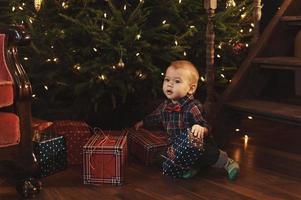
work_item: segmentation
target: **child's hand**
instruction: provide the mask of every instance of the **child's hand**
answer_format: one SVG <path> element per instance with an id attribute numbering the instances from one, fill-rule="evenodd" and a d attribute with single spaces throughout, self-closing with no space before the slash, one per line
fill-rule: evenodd
<path id="1" fill-rule="evenodd" d="M 192 126 L 191 131 L 191 132 L 193 135 L 194 136 L 198 138 L 200 138 L 204 136 L 206 133 L 207 135 L 208 129 L 205 127 L 203 127 L 197 124 L 196 124 Z"/>
<path id="2" fill-rule="evenodd" d="M 137 130 L 143 127 L 143 121 L 141 121 L 137 122 L 134 126 L 135 130 Z"/>

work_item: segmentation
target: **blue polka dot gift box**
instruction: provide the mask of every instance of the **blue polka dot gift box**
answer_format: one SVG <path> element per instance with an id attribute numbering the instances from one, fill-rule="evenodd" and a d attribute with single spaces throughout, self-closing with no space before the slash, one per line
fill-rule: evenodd
<path id="1" fill-rule="evenodd" d="M 66 169 L 67 165 L 67 157 L 66 144 L 65 140 L 63 136 L 59 136 L 50 131 L 45 131 L 38 134 L 41 135 L 33 140 L 33 144 L 34 156 L 38 166 L 38 175 L 39 177 L 43 177 L 51 175 L 55 173 L 63 170 Z"/>
<path id="2" fill-rule="evenodd" d="M 175 138 L 171 143 L 171 144 L 167 149 L 166 154 L 161 155 L 165 160 L 163 163 L 163 174 L 176 178 L 178 178 L 182 177 L 184 173 L 188 171 L 197 164 L 200 158 L 203 154 L 204 153 L 204 149 L 202 145 L 198 143 L 197 145 L 193 139 L 192 139 L 188 133 L 189 132 L 183 132 L 180 136 Z"/>
<path id="3" fill-rule="evenodd" d="M 129 150 L 131 154 L 132 155 L 137 158 L 147 166 L 157 162 L 160 153 L 166 149 L 168 144 L 167 134 L 165 132 L 161 131 L 150 131 L 146 129 L 141 129 L 137 130 L 133 129 L 128 129 L 129 133 Z"/>

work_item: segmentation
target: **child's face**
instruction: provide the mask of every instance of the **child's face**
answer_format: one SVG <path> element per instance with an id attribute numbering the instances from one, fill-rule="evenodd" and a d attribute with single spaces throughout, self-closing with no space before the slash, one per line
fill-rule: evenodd
<path id="1" fill-rule="evenodd" d="M 193 87 L 194 89 L 193 83 L 192 85 L 189 77 L 190 73 L 188 70 L 180 68 L 176 69 L 172 67 L 168 67 L 166 71 L 166 72 L 163 84 L 163 91 L 167 98 L 173 101 L 176 101 L 181 98 L 187 95 L 187 94 L 191 94 L 194 92 Z"/>

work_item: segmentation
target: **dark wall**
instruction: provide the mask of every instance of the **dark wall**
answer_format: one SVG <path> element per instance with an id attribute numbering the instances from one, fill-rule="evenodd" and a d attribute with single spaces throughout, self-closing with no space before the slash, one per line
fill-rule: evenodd
<path id="1" fill-rule="evenodd" d="M 260 28 L 261 32 L 262 32 L 272 18 L 274 16 L 278 9 L 278 7 L 280 7 L 283 1 L 284 0 L 262 0 L 263 7 L 262 10 L 262 16 L 260 24 Z"/>

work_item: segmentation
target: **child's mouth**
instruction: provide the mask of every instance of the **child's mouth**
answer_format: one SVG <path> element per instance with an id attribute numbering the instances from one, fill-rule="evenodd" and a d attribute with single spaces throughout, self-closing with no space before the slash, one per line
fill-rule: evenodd
<path id="1" fill-rule="evenodd" d="M 167 95 L 171 95 L 172 93 L 172 91 L 171 90 L 167 90 L 166 93 Z"/>

